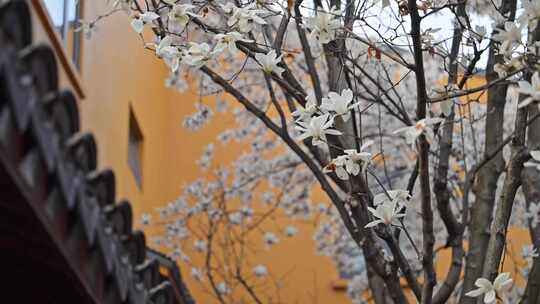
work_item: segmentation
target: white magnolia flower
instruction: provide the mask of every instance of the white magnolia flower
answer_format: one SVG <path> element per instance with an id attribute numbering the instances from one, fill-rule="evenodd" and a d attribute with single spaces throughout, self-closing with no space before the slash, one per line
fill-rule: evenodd
<path id="1" fill-rule="evenodd" d="M 521 254 L 523 258 L 527 263 L 528 266 L 532 265 L 533 261 L 534 258 L 538 258 L 539 256 L 537 249 L 532 244 L 530 245 L 526 245 L 522 247 L 522 252 Z"/>
<path id="2" fill-rule="evenodd" d="M 407 202 L 410 197 L 411 197 L 408 191 L 406 190 L 388 190 L 388 191 L 374 195 L 373 204 L 376 206 L 388 201 L 396 201 L 396 202 L 401 204 Z"/>
<path id="3" fill-rule="evenodd" d="M 166 65 L 170 68 L 172 73 L 174 73 L 179 70 L 181 58 L 181 53 L 177 47 L 172 45 L 173 39 L 171 35 L 168 35 L 159 41 L 159 44 L 151 44 L 155 49 L 156 55 L 161 58 L 162 58 Z"/>
<path id="4" fill-rule="evenodd" d="M 448 98 L 449 94 L 459 91 L 459 89 L 456 84 L 449 84 L 445 86 L 441 85 L 436 85 L 431 89 L 430 96 L 437 97 L 447 97 L 445 100 L 439 103 L 441 112 L 447 117 L 451 115 L 454 103 L 458 104 L 460 100 L 456 97 L 452 98 Z"/>
<path id="5" fill-rule="evenodd" d="M 204 277 L 204 275 L 202 271 L 200 269 L 196 268 L 192 268 L 191 271 L 191 275 L 194 279 L 198 281 L 202 281 Z"/>
<path id="6" fill-rule="evenodd" d="M 511 287 L 513 281 L 510 276 L 510 273 L 500 273 L 495 279 L 493 283 L 488 280 L 484 278 L 480 278 L 476 280 L 475 285 L 479 288 L 466 293 L 466 296 L 472 297 L 476 297 L 484 295 L 484 303 L 489 304 L 496 303 L 497 299 L 501 300 L 504 303 L 508 303 L 507 296 L 508 291 Z"/>
<path id="7" fill-rule="evenodd" d="M 538 169 L 536 170 L 540 170 L 540 150 L 536 150 L 538 151 L 531 151 L 529 152 L 533 160 L 534 161 L 528 161 L 524 163 L 524 167 L 532 167 Z"/>
<path id="8" fill-rule="evenodd" d="M 146 24 L 151 24 L 160 17 L 159 15 L 154 12 L 150 11 L 149 11 L 142 14 L 139 14 L 139 16 L 133 19 L 131 23 L 132 28 L 138 33 L 141 34 Z"/>
<path id="9" fill-rule="evenodd" d="M 482 41 L 485 37 L 487 35 L 487 31 L 485 26 L 481 26 L 477 25 L 475 27 L 475 31 L 473 32 L 471 32 L 473 37 L 477 40 L 480 41 Z"/>
<path id="10" fill-rule="evenodd" d="M 295 111 L 291 113 L 293 117 L 298 117 L 299 120 L 305 121 L 309 121 L 314 114 L 316 113 L 318 108 L 316 98 L 313 92 L 310 92 L 306 98 L 306 102 L 305 107 L 298 105 L 296 110 Z"/>
<path id="11" fill-rule="evenodd" d="M 345 163 L 347 172 L 352 173 L 350 174 L 357 175 L 360 171 L 360 163 L 364 164 L 362 165 L 362 171 L 365 171 L 371 160 L 372 156 L 371 152 L 366 152 L 366 149 L 373 144 L 374 141 L 368 140 L 360 147 L 360 153 L 354 149 L 348 149 L 344 151 L 347 156 L 346 165 Z"/>
<path id="12" fill-rule="evenodd" d="M 339 135 L 343 134 L 339 131 L 331 128 L 333 124 L 333 118 L 331 118 L 329 114 L 325 114 L 320 116 L 313 118 L 307 123 L 300 121 L 297 122 L 298 126 L 294 127 L 298 130 L 302 132 L 298 139 L 303 140 L 307 138 L 312 137 L 312 145 L 321 145 L 325 143 L 327 134 L 334 135 Z"/>
<path id="13" fill-rule="evenodd" d="M 205 252 L 207 249 L 207 241 L 203 240 L 195 240 L 193 245 L 195 250 L 201 252 Z"/>
<path id="14" fill-rule="evenodd" d="M 439 123 L 443 122 L 445 120 L 441 118 L 426 118 L 418 121 L 414 125 L 398 129 L 393 132 L 395 134 L 401 133 L 405 133 L 406 141 L 409 144 L 414 145 L 414 144 L 420 135 L 424 134 L 429 142 L 432 140 L 434 136 L 432 129 L 428 127 L 430 126 Z"/>
<path id="15" fill-rule="evenodd" d="M 392 225 L 398 225 L 399 223 L 397 220 L 405 216 L 405 213 L 400 213 L 404 206 L 404 205 L 398 203 L 396 199 L 391 201 L 389 200 L 378 205 L 375 209 L 369 206 L 368 209 L 376 219 L 365 226 L 365 228 L 373 227 L 379 224 Z"/>
<path id="16" fill-rule="evenodd" d="M 200 44 L 192 42 L 190 43 L 190 47 L 186 52 L 183 59 L 183 63 L 198 68 L 204 65 L 215 57 L 219 51 L 212 50 L 210 46 L 206 43 L 200 43 Z"/>
<path id="17" fill-rule="evenodd" d="M 275 50 L 272 50 L 266 54 L 259 53 L 255 54 L 255 58 L 259 63 L 262 67 L 263 71 L 269 74 L 273 72 L 279 75 L 281 75 L 284 70 L 284 69 L 278 66 L 278 63 L 282 61 L 281 60 L 283 55 L 277 56 Z"/>
<path id="18" fill-rule="evenodd" d="M 338 177 L 339 178 L 343 180 L 348 180 L 349 178 L 349 174 L 345 168 L 347 157 L 346 155 L 342 155 L 333 159 L 328 165 L 323 168 L 323 172 L 326 173 L 335 172 Z"/>
<path id="19" fill-rule="evenodd" d="M 538 102 L 540 101 L 540 76 L 539 72 L 535 72 L 532 77 L 530 83 L 524 80 L 518 82 L 519 86 L 518 91 L 523 94 L 529 96 L 520 102 L 518 107 L 521 108 L 526 106 L 533 102 L 533 101 Z"/>
<path id="20" fill-rule="evenodd" d="M 358 103 L 350 105 L 353 99 L 353 93 L 351 89 L 346 89 L 342 91 L 341 95 L 335 92 L 329 92 L 328 98 L 323 98 L 322 101 L 321 109 L 334 112 L 336 115 L 340 115 L 344 121 L 348 121 L 350 117 L 350 110 L 359 105 Z"/>
<path id="21" fill-rule="evenodd" d="M 325 166 L 326 167 L 322 171 L 326 173 L 335 172 L 338 177 L 343 180 L 348 180 L 350 175 L 357 176 L 360 172 L 362 168 L 363 173 L 366 170 L 370 160 L 371 160 L 371 153 L 364 151 L 374 142 L 370 141 L 366 141 L 361 147 L 359 152 L 354 149 L 348 149 L 343 152 L 347 153 L 345 155 L 341 155 L 332 160 L 329 165 Z M 361 169 L 360 163 L 364 164 Z"/>
<path id="22" fill-rule="evenodd" d="M 493 35 L 493 39 L 502 43 L 500 50 L 504 53 L 511 51 L 513 47 L 517 44 L 521 43 L 522 35 L 522 29 L 520 25 L 519 27 L 513 22 L 506 21 L 504 25 L 504 30 L 500 29 L 497 29 L 497 33 Z"/>
<path id="23" fill-rule="evenodd" d="M 447 117 L 451 115 L 453 109 L 454 103 L 458 103 L 458 99 L 456 98 L 453 98 L 442 101 L 440 104 L 441 112 Z"/>
<path id="24" fill-rule="evenodd" d="M 537 203 L 530 203 L 530 204 L 526 213 L 525 211 L 525 216 L 529 219 L 531 220 L 531 227 L 534 228 L 540 223 L 540 202 Z"/>
<path id="25" fill-rule="evenodd" d="M 291 237 L 297 234 L 298 233 L 298 229 L 296 227 L 292 226 L 287 226 L 285 232 L 286 236 Z"/>
<path id="26" fill-rule="evenodd" d="M 511 61 L 507 61 L 504 63 L 496 63 L 494 66 L 494 71 L 497 72 L 498 76 L 502 78 L 507 76 L 509 72 L 514 71 L 521 69 L 524 65 L 522 61 L 519 57 L 514 57 L 509 60 Z"/>
<path id="27" fill-rule="evenodd" d="M 174 1 L 168 0 L 167 3 L 173 5 L 168 14 L 169 25 L 173 27 L 180 28 L 184 28 L 189 22 L 191 17 L 199 17 L 199 16 L 190 11 L 196 6 L 189 4 L 175 4 Z"/>
<path id="28" fill-rule="evenodd" d="M 421 41 L 424 49 L 429 49 L 433 47 L 436 41 L 436 38 L 434 34 L 435 34 L 441 30 L 441 28 L 429 28 L 427 29 L 421 33 Z"/>
<path id="29" fill-rule="evenodd" d="M 220 282 L 222 283 L 217 284 L 216 288 L 218 292 L 219 293 L 223 295 L 226 294 L 230 293 L 230 289 L 225 282 Z"/>
<path id="30" fill-rule="evenodd" d="M 265 13 L 265 10 L 254 9 L 256 3 L 253 3 L 241 8 L 236 7 L 233 3 L 229 2 L 222 6 L 224 12 L 231 15 L 228 20 L 227 24 L 228 26 L 238 28 L 240 32 L 246 33 L 251 31 L 255 24 L 263 25 L 267 22 L 258 15 Z"/>
<path id="31" fill-rule="evenodd" d="M 151 215 L 147 213 L 143 213 L 141 217 L 141 221 L 142 225 L 149 225 L 151 222 L 152 217 Z"/>
<path id="32" fill-rule="evenodd" d="M 218 41 L 217 42 L 216 49 L 228 49 L 228 50 L 231 54 L 235 54 L 238 50 L 236 46 L 236 42 L 239 41 L 248 42 L 253 42 L 253 40 L 244 39 L 242 35 L 243 34 L 241 34 L 237 32 L 228 32 L 230 33 L 222 34 L 218 34 L 214 36 L 214 40 Z"/>
<path id="33" fill-rule="evenodd" d="M 322 44 L 326 44 L 335 39 L 336 34 L 337 30 L 341 27 L 341 22 L 339 18 L 341 14 L 339 10 L 333 8 L 328 12 L 320 11 L 313 17 L 305 18 L 306 22 L 305 25 L 310 31 L 310 36 L 318 40 Z"/>
<path id="34" fill-rule="evenodd" d="M 170 35 L 166 35 L 164 38 L 160 39 L 158 44 L 153 43 L 147 44 L 150 46 L 155 48 L 156 55 L 159 57 L 164 57 L 168 56 L 169 52 L 174 52 L 179 53 L 178 48 L 172 46 L 173 41 L 173 37 Z"/>
<path id="35" fill-rule="evenodd" d="M 279 238 L 273 233 L 271 232 L 266 232 L 264 235 L 264 242 L 268 245 L 273 245 L 279 242 Z"/>
<path id="36" fill-rule="evenodd" d="M 229 214 L 228 219 L 229 217 L 229 222 L 234 225 L 238 225 L 242 223 L 242 219 L 243 219 L 242 213 L 238 212 L 234 212 L 234 213 Z"/>
<path id="37" fill-rule="evenodd" d="M 268 272 L 267 268 L 263 265 L 258 265 L 254 267 L 253 271 L 256 277 L 263 277 L 267 275 L 268 273 Z"/>

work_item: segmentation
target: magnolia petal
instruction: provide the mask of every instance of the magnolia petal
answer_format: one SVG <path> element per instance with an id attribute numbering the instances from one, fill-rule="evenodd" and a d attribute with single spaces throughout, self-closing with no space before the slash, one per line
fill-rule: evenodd
<path id="1" fill-rule="evenodd" d="M 342 95 L 341 95 L 347 102 L 348 104 L 351 100 L 352 102 L 353 97 L 353 93 L 351 89 L 346 89 L 342 91 Z"/>
<path id="2" fill-rule="evenodd" d="M 375 142 L 372 140 L 368 140 L 366 141 L 362 144 L 362 145 L 360 149 L 360 151 L 363 151 L 373 144 Z"/>
<path id="3" fill-rule="evenodd" d="M 386 200 L 388 200 L 388 196 L 384 193 L 379 193 L 374 196 L 373 203 L 376 206 L 382 203 Z"/>
<path id="4" fill-rule="evenodd" d="M 356 163 L 352 162 L 348 162 L 346 165 L 346 168 L 349 173 L 355 176 L 359 174 L 360 170 L 360 165 Z"/>
<path id="5" fill-rule="evenodd" d="M 383 223 L 382 220 L 376 220 L 374 221 L 373 221 L 364 226 L 364 228 L 370 228 L 375 226 L 381 223 Z"/>
<path id="6" fill-rule="evenodd" d="M 492 283 L 488 280 L 484 278 L 478 278 L 475 282 L 475 284 L 476 286 L 484 289 L 485 290 L 491 289 L 492 287 Z"/>
<path id="7" fill-rule="evenodd" d="M 377 213 L 376 209 L 375 209 L 371 207 L 367 207 L 368 211 L 370 211 L 373 215 L 377 214 Z"/>
<path id="8" fill-rule="evenodd" d="M 538 151 L 530 151 L 530 154 L 534 160 L 539 161 L 540 161 L 540 150 L 536 150 Z"/>
<path id="9" fill-rule="evenodd" d="M 500 289 L 504 289 L 511 285 L 513 281 L 510 276 L 510 273 L 506 272 L 504 273 L 502 273 L 497 276 L 493 283 L 494 287 L 498 290 Z"/>
<path id="10" fill-rule="evenodd" d="M 532 86 L 529 82 L 525 81 L 519 81 L 518 83 L 519 87 L 518 91 L 525 94 L 530 94 L 535 91 L 534 90 Z"/>
<path id="11" fill-rule="evenodd" d="M 485 303 L 488 304 L 495 303 L 496 299 L 496 294 L 495 290 L 489 290 L 489 291 L 485 293 L 484 300 Z"/>
<path id="12" fill-rule="evenodd" d="M 326 134 L 335 135 L 341 135 L 344 134 L 340 131 L 333 129 L 326 129 L 325 132 Z"/>
<path id="13" fill-rule="evenodd" d="M 344 180 L 348 180 L 349 178 L 349 176 L 346 170 L 342 167 L 337 167 L 335 171 L 337 176 L 341 179 Z"/>
<path id="14" fill-rule="evenodd" d="M 413 127 L 403 127 L 398 129 L 393 131 L 393 134 L 398 134 L 404 132 L 406 132 L 412 128 Z"/>
<path id="15" fill-rule="evenodd" d="M 330 100 L 334 100 L 340 98 L 340 95 L 336 92 L 330 92 L 329 91 L 328 96 Z"/>
<path id="16" fill-rule="evenodd" d="M 537 163 L 531 162 L 526 162 L 522 165 L 524 165 L 524 167 L 537 167 L 538 165 Z"/>
<path id="17" fill-rule="evenodd" d="M 133 28 L 135 32 L 140 33 L 138 34 L 142 33 L 142 32 L 144 28 L 144 22 L 140 19 L 134 18 L 131 23 L 131 27 Z"/>
<path id="18" fill-rule="evenodd" d="M 306 139 L 312 136 L 310 135 L 312 134 L 306 133 L 304 133 L 300 135 L 297 138 L 298 141 L 301 141 Z"/>
<path id="19" fill-rule="evenodd" d="M 323 145 L 326 143 L 318 138 L 313 138 L 312 141 L 312 145 L 317 146 Z"/>
<path id="20" fill-rule="evenodd" d="M 528 97 L 526 98 L 518 104 L 518 108 L 522 108 L 527 106 L 533 102 L 535 100 L 531 97 Z"/>
<path id="21" fill-rule="evenodd" d="M 446 101 L 441 102 L 441 112 L 446 116 L 450 116 L 452 112 L 454 102 L 453 104 L 453 102 L 450 98 L 449 100 L 444 100 Z"/>
<path id="22" fill-rule="evenodd" d="M 160 16 L 154 12 L 150 11 L 149 11 L 142 14 L 141 13 L 140 17 L 143 21 L 147 22 L 151 22 L 159 18 L 160 18 Z"/>
<path id="23" fill-rule="evenodd" d="M 331 127 L 332 126 L 334 122 L 334 118 L 329 116 L 331 115 L 329 114 L 325 114 L 321 116 L 320 117 L 320 121 L 325 123 L 322 125 L 322 129 L 326 129 Z"/>
<path id="24" fill-rule="evenodd" d="M 466 293 L 465 295 L 469 297 L 477 297 L 483 294 L 484 292 L 484 290 L 480 288 L 473 290 Z"/>

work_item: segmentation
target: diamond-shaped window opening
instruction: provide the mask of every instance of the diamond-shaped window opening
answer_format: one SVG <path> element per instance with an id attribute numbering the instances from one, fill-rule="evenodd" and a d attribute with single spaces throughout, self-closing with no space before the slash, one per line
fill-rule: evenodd
<path id="1" fill-rule="evenodd" d="M 143 144 L 144 138 L 141 129 L 137 120 L 133 110 L 130 106 L 129 115 L 129 124 L 128 147 L 128 160 L 129 166 L 134 176 L 136 182 L 140 190 L 142 190 L 142 183 L 143 179 L 142 175 L 143 155 Z"/>

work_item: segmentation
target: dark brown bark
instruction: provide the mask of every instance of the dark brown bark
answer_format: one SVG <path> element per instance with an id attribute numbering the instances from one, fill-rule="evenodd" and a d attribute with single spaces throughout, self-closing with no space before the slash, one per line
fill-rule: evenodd
<path id="1" fill-rule="evenodd" d="M 525 197 L 527 209 L 531 203 L 536 203 L 540 201 L 540 172 L 534 168 L 524 168 L 521 175 L 522 181 L 522 189 Z M 520 303 L 525 304 L 540 303 L 540 259 L 535 257 L 529 276 L 523 297 Z M 531 123 L 528 128 L 527 139 L 527 148 L 536 150 L 540 146 L 540 120 L 536 120 Z M 540 246 L 540 225 L 533 227 L 529 222 L 529 230 L 533 246 L 538 249 Z M 540 111 L 537 105 L 532 104 L 528 106 L 529 117 L 534 117 L 540 115 Z M 540 26 L 537 26 L 535 30 L 530 35 L 529 40 L 532 42 L 540 40 Z M 528 74 L 525 79 L 530 80 L 530 74 Z M 533 62 L 535 60 L 531 58 Z"/>
<path id="2" fill-rule="evenodd" d="M 467 291 L 474 289 L 474 283 L 481 275 L 489 239 L 489 228 L 491 223 L 498 180 L 504 167 L 504 160 L 500 151 L 479 170 L 474 183 L 473 190 L 476 196 L 474 205 L 471 209 L 471 220 L 468 224 L 469 234 L 469 248 L 466 260 L 465 274 L 460 302 L 462 304 L 472 304 L 476 302 L 475 298 L 464 296 Z M 485 127 L 486 132 L 484 157 L 490 155 L 502 144 L 503 138 L 504 111 L 506 100 L 507 85 L 503 83 L 498 83 L 488 89 L 487 102 L 487 113 Z M 499 44 L 492 41 L 490 47 L 486 75 L 486 81 L 491 82 L 499 77 L 494 70 L 494 65 L 503 61 L 502 55 L 495 55 Z M 515 12 L 516 0 L 504 0 L 503 5 L 503 12 Z"/>
<path id="3" fill-rule="evenodd" d="M 431 204 L 431 197 L 429 165 L 429 144 L 424 135 L 421 135 L 417 143 L 419 163 L 419 173 L 421 197 L 422 224 L 423 240 L 422 262 L 424 273 L 424 281 L 422 289 L 421 303 L 432 303 L 433 288 L 436 284 L 436 276 L 434 266 L 434 246 L 435 240 L 433 228 L 433 212 Z M 421 37 L 420 29 L 421 19 L 418 12 L 417 4 L 415 0 L 408 0 L 409 13 L 411 18 L 411 34 L 414 54 L 417 95 L 417 119 L 420 120 L 426 118 L 426 109 L 427 99 L 425 75 L 423 60 Z"/>
<path id="4" fill-rule="evenodd" d="M 486 278 L 491 281 L 497 276 L 500 262 L 506 242 L 506 235 L 514 201 L 517 190 L 521 184 L 521 172 L 526 155 L 524 150 L 526 123 L 527 123 L 527 108 L 519 109 L 516 118 L 515 129 L 516 131 L 511 144 L 511 159 L 508 166 L 501 195 L 498 202 L 494 220 L 491 229 L 489 241 L 487 249 L 485 253 L 485 260 L 482 277 Z"/>
<path id="5" fill-rule="evenodd" d="M 530 204 L 540 201 L 540 173 L 534 168 L 524 168 L 522 172 L 522 179 L 523 181 L 522 188 L 526 201 L 527 209 Z M 540 300 L 540 259 L 536 257 L 533 261 L 533 265 L 530 271 L 529 276 L 523 297 L 520 302 L 522 304 L 527 304 L 538 303 Z M 538 145 L 540 142 L 539 138 L 540 132 L 540 120 L 537 123 L 530 126 L 529 129 L 528 141 L 529 143 L 533 141 Z M 535 248 L 540 248 L 540 224 L 533 228 L 529 223 L 529 230 L 532 242 Z M 532 111 L 538 112 L 538 110 L 535 106 L 531 106 L 536 108 Z M 531 111 L 529 113 L 533 115 Z"/>
<path id="6" fill-rule="evenodd" d="M 453 108 L 451 114 L 446 118 L 442 127 L 442 135 L 439 141 L 439 149 L 438 165 L 434 181 L 434 191 L 437 204 L 437 208 L 448 233 L 447 246 L 451 246 L 452 250 L 452 262 L 442 286 L 437 291 L 433 298 L 433 303 L 445 303 L 451 295 L 459 281 L 463 263 L 464 250 L 463 247 L 463 230 L 461 226 L 457 221 L 450 206 L 450 191 L 447 186 L 450 156 L 453 144 L 454 126 L 455 113 Z M 456 84 L 458 79 L 458 70 L 457 57 L 459 53 L 463 32 L 459 22 L 455 22 L 452 44 L 450 55 L 450 66 L 448 78 L 448 84 Z M 465 1 L 457 9 L 457 17 L 462 17 L 466 16 L 465 7 Z"/>

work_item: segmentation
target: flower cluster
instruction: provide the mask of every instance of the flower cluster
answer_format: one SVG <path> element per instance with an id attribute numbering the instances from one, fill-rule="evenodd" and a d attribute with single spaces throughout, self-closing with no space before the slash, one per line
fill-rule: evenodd
<path id="1" fill-rule="evenodd" d="M 372 154 L 365 150 L 374 143 L 371 141 L 366 141 L 360 148 L 359 152 L 354 149 L 350 149 L 344 150 L 345 154 L 337 157 L 330 162 L 322 171 L 326 173 L 334 172 L 340 179 L 344 180 L 348 180 L 350 175 L 356 176 L 361 172 L 365 172 L 372 158 Z"/>
<path id="2" fill-rule="evenodd" d="M 530 154 L 532 158 L 532 161 L 528 161 L 524 163 L 524 167 L 530 167 L 535 168 L 538 170 L 540 170 L 540 151 L 530 151 Z"/>
<path id="3" fill-rule="evenodd" d="M 324 11 L 318 11 L 315 16 L 306 18 L 305 27 L 309 29 L 311 37 L 315 39 L 322 44 L 326 44 L 335 39 L 337 31 L 341 28 L 341 23 L 340 18 L 341 14 L 340 10 L 335 8 L 331 8 L 328 12 Z"/>
<path id="4" fill-rule="evenodd" d="M 327 97 L 322 99 L 322 104 L 318 106 L 315 96 L 311 93 L 306 99 L 305 106 L 298 109 L 291 114 L 296 117 L 296 129 L 302 133 L 297 139 L 302 140 L 312 137 L 312 144 L 316 146 L 327 144 L 327 139 L 326 135 L 342 135 L 342 132 L 332 128 L 335 118 L 338 117 L 344 121 L 348 121 L 351 116 L 351 111 L 358 107 L 359 103 L 352 104 L 354 96 L 351 89 L 344 89 L 340 94 L 333 92 L 329 92 Z"/>
<path id="5" fill-rule="evenodd" d="M 488 280 L 484 278 L 480 278 L 476 280 L 475 285 L 479 288 L 468 292 L 465 294 L 470 297 L 478 297 L 483 295 L 483 299 L 484 303 L 489 304 L 494 304 L 497 300 L 501 300 L 504 303 L 509 303 L 508 299 L 507 294 L 512 285 L 513 281 L 509 273 L 501 273 L 494 279 L 493 283 Z"/>
<path id="6" fill-rule="evenodd" d="M 427 140 L 430 142 L 434 140 L 434 134 L 431 126 L 440 123 L 445 120 L 441 118 L 426 118 L 418 121 L 413 125 L 411 126 L 400 128 L 394 131 L 394 135 L 395 134 L 405 133 L 406 142 L 412 146 L 414 146 L 417 140 L 421 135 L 425 135 Z"/>
<path id="7" fill-rule="evenodd" d="M 408 192 L 404 190 L 392 190 L 384 193 L 378 194 L 374 199 L 374 204 L 377 208 L 368 207 L 368 209 L 375 218 L 376 219 L 369 223 L 364 227 L 368 228 L 376 226 L 379 224 L 400 226 L 399 220 L 404 217 L 405 217 L 405 213 L 400 213 L 405 207 L 405 203 L 409 196 Z"/>
<path id="8" fill-rule="evenodd" d="M 524 80 L 519 82 L 519 92 L 527 96 L 524 100 L 519 103 L 518 107 L 525 107 L 533 102 L 537 103 L 540 102 L 540 76 L 537 70 L 533 75 L 530 83 Z"/>

